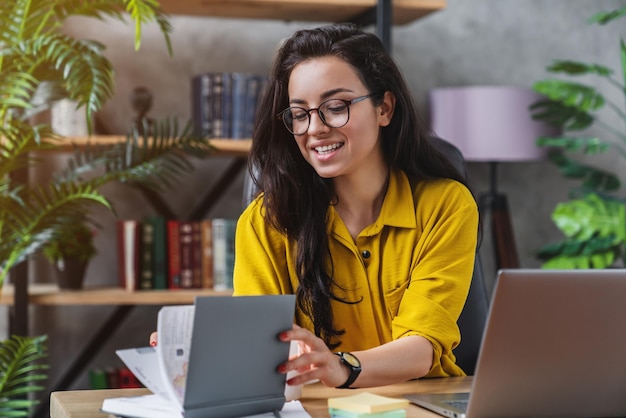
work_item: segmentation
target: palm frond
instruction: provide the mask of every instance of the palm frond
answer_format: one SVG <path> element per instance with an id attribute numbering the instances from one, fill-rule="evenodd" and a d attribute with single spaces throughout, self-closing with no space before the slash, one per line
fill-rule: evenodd
<path id="1" fill-rule="evenodd" d="M 28 399 L 25 395 L 44 388 L 36 383 L 48 378 L 45 372 L 49 367 L 40 361 L 47 357 L 46 336 L 30 337 L 11 336 L 10 338 L 0 342 L 0 416 L 7 417 L 17 417 L 28 416 L 32 409 L 40 401 Z"/>
<path id="2" fill-rule="evenodd" d="M 0 213 L 0 266 L 0 281 L 1 283 L 10 268 L 43 246 L 48 239 L 53 228 L 61 222 L 64 218 L 81 216 L 85 213 L 87 204 L 98 203 L 110 208 L 109 203 L 98 190 L 100 183 L 96 180 L 77 183 L 51 183 L 47 185 L 20 189 L 11 195 L 0 195 L 0 205 L 3 209 Z"/>
<path id="3" fill-rule="evenodd" d="M 105 145 L 101 144 L 88 144 L 84 147 L 74 146 L 74 155 L 68 162 L 67 167 L 56 180 L 59 182 L 84 180 L 87 176 L 98 176 L 93 180 L 102 184 L 113 181 L 117 181 L 133 185 L 147 186 L 159 190 L 171 186 L 176 179 L 194 169 L 189 157 L 205 158 L 212 153 L 213 148 L 205 138 L 193 135 L 191 123 L 187 123 L 181 132 L 176 119 L 164 119 L 149 126 L 151 135 L 140 135 L 137 129 L 127 136 L 126 141 L 122 143 Z"/>
<path id="4" fill-rule="evenodd" d="M 38 38 L 33 44 L 33 53 L 44 58 L 48 62 L 52 64 L 54 69 L 62 74 L 64 85 L 70 99 L 75 100 L 79 106 L 85 106 L 87 119 L 90 120 L 93 113 L 100 109 L 107 100 L 112 96 L 114 88 L 113 70 L 112 65 L 102 54 L 104 46 L 97 42 L 86 40 L 77 40 L 63 34 L 52 34 Z"/>

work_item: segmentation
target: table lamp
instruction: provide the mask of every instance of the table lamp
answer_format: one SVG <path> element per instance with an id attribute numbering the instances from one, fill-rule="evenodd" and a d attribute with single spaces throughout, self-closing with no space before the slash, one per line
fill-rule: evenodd
<path id="1" fill-rule="evenodd" d="M 558 129 L 541 122 L 532 119 L 529 106 L 544 97 L 527 88 L 507 86 L 468 86 L 437 88 L 430 91 L 429 96 L 431 115 L 431 128 L 434 134 L 454 144 L 462 153 L 466 161 L 479 162 L 488 162 L 490 169 L 490 188 L 488 193 L 482 194 L 479 199 L 479 207 L 483 213 L 486 208 L 490 215 L 495 254 L 496 269 L 520 267 L 506 195 L 497 190 L 497 164 L 501 162 L 517 162 L 544 159 L 546 151 L 536 146 L 536 139 L 540 136 L 551 136 L 558 135 Z"/>

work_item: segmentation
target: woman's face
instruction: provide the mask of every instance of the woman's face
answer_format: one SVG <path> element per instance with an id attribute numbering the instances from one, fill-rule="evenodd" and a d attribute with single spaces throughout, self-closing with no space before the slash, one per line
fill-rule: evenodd
<path id="1" fill-rule="evenodd" d="M 373 98 L 368 98 L 349 105 L 349 120 L 343 127 L 333 128 L 323 123 L 317 111 L 310 111 L 310 124 L 303 134 L 294 136 L 302 155 L 321 177 L 328 178 L 353 175 L 360 171 L 372 170 L 372 164 L 385 165 L 379 141 L 380 127 L 388 125 L 393 113 L 394 99 L 391 93 L 386 93 L 382 105 L 374 106 Z M 305 61 L 295 66 L 290 75 L 288 89 L 290 106 L 307 109 L 317 108 L 330 99 L 352 100 L 371 93 L 361 81 L 354 67 L 339 58 L 329 56 Z M 323 106 L 326 120 L 332 123 L 334 108 Z M 299 112 L 295 123 L 302 123 L 306 126 L 306 113 Z"/>

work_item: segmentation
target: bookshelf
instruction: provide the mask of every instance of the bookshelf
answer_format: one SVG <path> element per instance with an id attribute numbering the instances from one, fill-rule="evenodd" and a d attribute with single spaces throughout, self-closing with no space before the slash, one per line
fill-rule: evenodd
<path id="1" fill-rule="evenodd" d="M 240 18 L 269 19 L 291 21 L 308 21 L 331 22 L 355 21 L 378 5 L 376 0 L 230 0 L 226 1 L 188 0 L 161 0 L 160 4 L 165 11 L 170 14 Z M 407 24 L 438 10 L 443 9 L 446 5 L 446 0 L 393 0 L 393 23 L 397 25 Z"/>
<path id="2" fill-rule="evenodd" d="M 115 287 L 104 287 L 84 288 L 79 291 L 65 290 L 60 290 L 56 284 L 31 284 L 29 288 L 28 303 L 32 304 L 46 306 L 105 305 L 164 305 L 193 304 L 196 296 L 228 296 L 233 294 L 231 290 L 219 291 L 204 289 L 151 290 L 141 290 L 130 292 L 124 289 Z M 14 286 L 6 284 L 0 295 L 0 305 L 12 305 L 14 301 Z"/>
<path id="3" fill-rule="evenodd" d="M 236 140 L 223 138 L 217 139 L 218 138 L 208 141 L 214 149 L 213 157 L 233 157 L 246 158 L 252 143 L 251 139 L 238 139 Z M 57 152 L 71 151 L 74 145 L 81 147 L 89 144 L 104 145 L 109 145 L 126 141 L 126 136 L 120 135 L 94 135 L 86 137 L 65 137 Z"/>

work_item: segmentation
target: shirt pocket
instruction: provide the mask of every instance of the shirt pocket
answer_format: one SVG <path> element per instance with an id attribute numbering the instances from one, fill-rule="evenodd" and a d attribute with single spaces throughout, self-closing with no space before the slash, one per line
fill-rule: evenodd
<path id="1" fill-rule="evenodd" d="M 408 279 L 403 282 L 397 284 L 394 288 L 385 290 L 385 303 L 389 314 L 392 319 L 397 316 L 401 301 L 408 286 L 410 279 Z"/>

